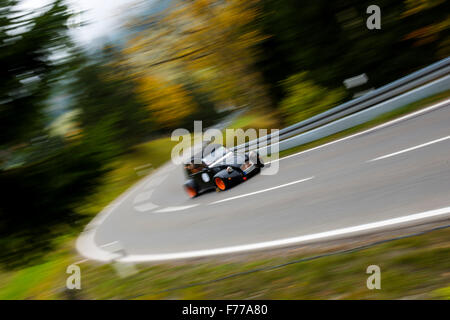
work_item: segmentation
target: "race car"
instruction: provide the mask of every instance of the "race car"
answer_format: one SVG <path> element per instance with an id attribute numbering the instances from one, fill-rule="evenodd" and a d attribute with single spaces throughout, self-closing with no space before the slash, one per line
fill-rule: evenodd
<path id="1" fill-rule="evenodd" d="M 218 144 L 210 144 L 198 155 L 192 157 L 188 162 L 184 164 L 184 168 L 187 180 L 184 184 L 184 188 L 190 197 L 193 198 L 208 190 L 215 189 L 218 191 L 224 191 L 238 184 L 259 173 L 264 164 L 259 154 L 255 151 L 251 151 L 247 153 L 241 153 L 229 150 L 223 146 Z"/>

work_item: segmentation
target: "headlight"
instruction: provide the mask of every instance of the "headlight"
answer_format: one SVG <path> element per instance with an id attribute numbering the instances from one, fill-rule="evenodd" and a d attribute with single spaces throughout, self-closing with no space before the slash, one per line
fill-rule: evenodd
<path id="1" fill-rule="evenodd" d="M 230 167 L 226 167 L 228 168 L 226 169 L 228 173 L 231 173 L 233 170 L 233 168 L 229 166 Z"/>

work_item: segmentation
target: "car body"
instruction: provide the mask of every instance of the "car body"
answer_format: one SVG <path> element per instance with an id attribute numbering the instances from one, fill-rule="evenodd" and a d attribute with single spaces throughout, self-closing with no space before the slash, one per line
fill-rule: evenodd
<path id="1" fill-rule="evenodd" d="M 247 153 L 241 153 L 229 150 L 223 146 L 218 144 L 210 144 L 198 155 L 191 158 L 190 161 L 184 164 L 184 168 L 187 179 L 184 184 L 184 188 L 190 197 L 193 198 L 208 190 L 215 189 L 218 191 L 224 191 L 244 181 L 258 173 L 264 165 L 262 159 L 256 151 L 251 151 Z"/>

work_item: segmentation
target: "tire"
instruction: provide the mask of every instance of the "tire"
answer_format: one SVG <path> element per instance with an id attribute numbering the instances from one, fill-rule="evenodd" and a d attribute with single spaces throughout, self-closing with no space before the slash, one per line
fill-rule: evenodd
<path id="1" fill-rule="evenodd" d="M 219 191 L 225 191 L 227 188 L 226 182 L 223 179 L 219 177 L 215 177 L 214 179 L 214 183 L 215 183 L 217 189 L 219 189 Z"/>
<path id="2" fill-rule="evenodd" d="M 258 152 L 252 151 L 248 154 L 248 158 L 245 160 L 252 161 L 250 162 L 254 163 L 254 156 L 250 154 L 253 153 L 255 156 L 256 154 L 256 161 L 255 166 L 258 168 L 262 168 L 264 167 L 264 163 L 260 156 Z"/>
<path id="3" fill-rule="evenodd" d="M 197 197 L 198 195 L 198 189 L 195 183 L 191 182 L 192 183 L 186 183 L 184 186 L 184 188 L 188 195 L 191 199 Z"/>
<path id="4" fill-rule="evenodd" d="M 258 153 L 257 158 L 257 162 L 256 166 L 259 168 L 263 168 L 265 166 L 263 161 L 259 155 Z"/>

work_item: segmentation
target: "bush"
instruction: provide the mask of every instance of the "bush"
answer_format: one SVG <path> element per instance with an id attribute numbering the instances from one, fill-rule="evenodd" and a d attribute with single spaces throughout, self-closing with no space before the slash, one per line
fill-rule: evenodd
<path id="1" fill-rule="evenodd" d="M 304 120 L 322 112 L 342 102 L 346 95 L 345 89 L 337 89 L 331 90 L 327 88 L 319 86 L 307 78 L 306 71 L 287 78 L 289 79 L 283 81 L 283 85 L 287 94 L 286 98 L 281 102 L 280 111 L 285 120 L 288 124 L 292 124 Z"/>

